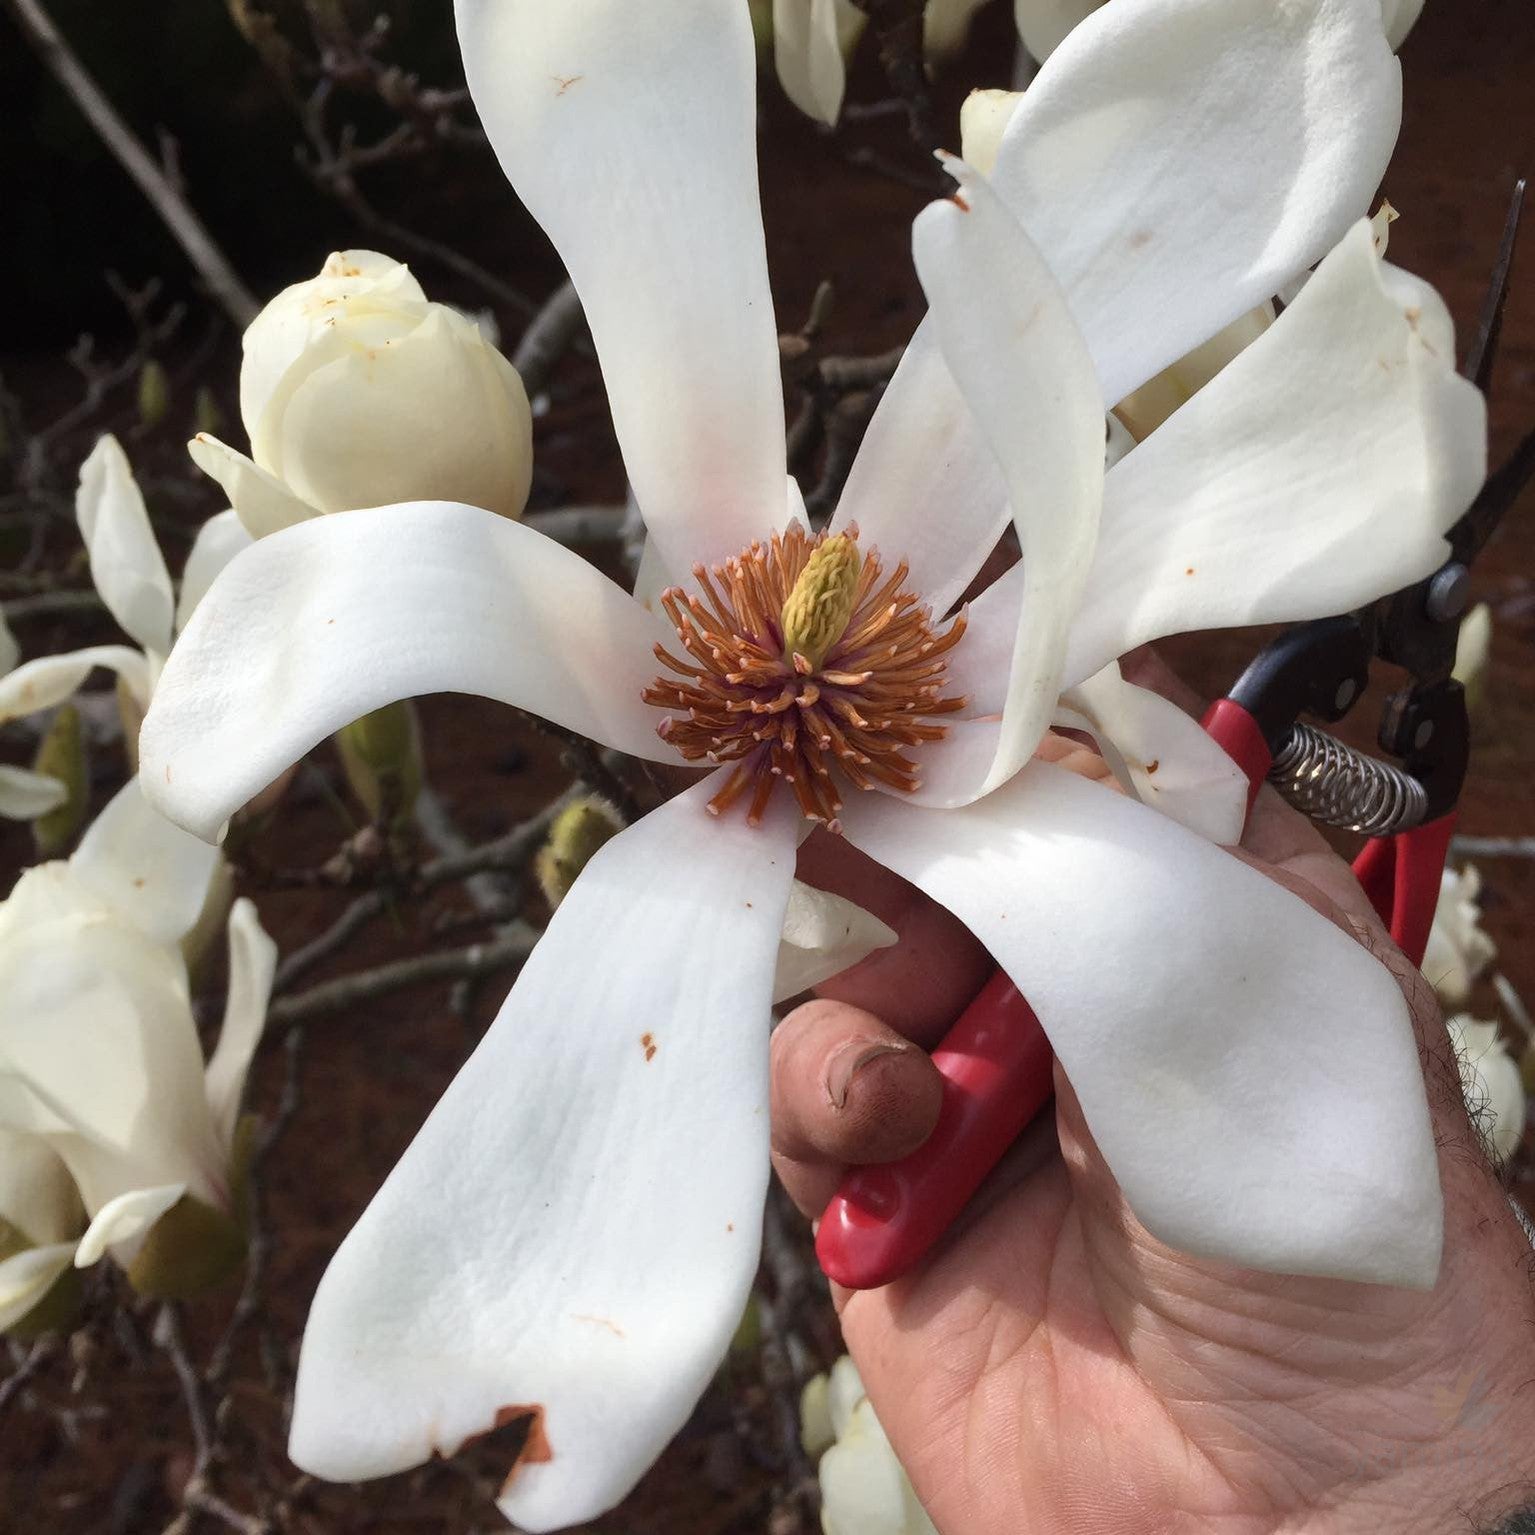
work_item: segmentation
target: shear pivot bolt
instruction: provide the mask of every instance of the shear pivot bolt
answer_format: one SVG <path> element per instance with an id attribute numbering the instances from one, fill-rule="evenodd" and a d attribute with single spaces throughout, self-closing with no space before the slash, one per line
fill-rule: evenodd
<path id="1" fill-rule="evenodd" d="M 1464 564 L 1456 561 L 1444 566 L 1431 580 L 1426 597 L 1426 607 L 1429 617 L 1436 622 L 1447 622 L 1458 618 L 1466 611 L 1469 595 L 1469 570 Z"/>

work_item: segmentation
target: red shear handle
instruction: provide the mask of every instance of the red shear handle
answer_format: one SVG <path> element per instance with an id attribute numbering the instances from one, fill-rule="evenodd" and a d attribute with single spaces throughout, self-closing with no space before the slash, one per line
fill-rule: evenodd
<path id="1" fill-rule="evenodd" d="M 831 1279 L 849 1288 L 868 1289 L 889 1283 L 914 1267 L 959 1214 L 988 1173 L 1050 1097 L 1053 1083 L 1050 1046 L 1034 1013 L 1005 973 L 998 971 L 965 1010 L 932 1057 L 944 1079 L 944 1097 L 937 1128 L 917 1151 L 897 1162 L 858 1169 L 846 1178 L 823 1214 L 815 1245 L 822 1269 Z"/>
<path id="2" fill-rule="evenodd" d="M 1394 837 L 1369 841 L 1353 865 L 1354 873 L 1378 914 L 1389 925 L 1391 936 L 1416 967 L 1422 965 L 1444 871 L 1448 849 L 1458 816 L 1453 812 Z"/>

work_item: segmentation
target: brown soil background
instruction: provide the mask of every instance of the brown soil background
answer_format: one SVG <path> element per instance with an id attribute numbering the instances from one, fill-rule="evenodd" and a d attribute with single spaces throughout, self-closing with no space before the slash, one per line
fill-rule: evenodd
<path id="1" fill-rule="evenodd" d="M 311 1532 L 491 1531 L 501 1526 L 488 1502 L 513 1446 L 487 1446 L 447 1465 L 355 1490 L 303 1484 L 283 1465 L 280 1380 L 324 1263 L 459 1065 L 505 989 L 500 978 L 479 987 L 468 1018 L 454 1016 L 441 985 L 405 992 L 310 1026 L 302 1065 L 300 1106 L 266 1171 L 267 1219 L 272 1234 L 265 1323 L 251 1332 L 234 1376 L 228 1456 L 216 1485 L 237 1509 L 255 1508 L 260 1488 L 287 1487 L 285 1502 L 266 1506 L 275 1528 Z M 1384 192 L 1404 215 L 1392 232 L 1392 259 L 1435 282 L 1466 336 L 1475 323 L 1514 176 L 1535 170 L 1535 23 L 1527 0 L 1434 0 L 1403 53 L 1408 115 Z M 74 1362 L 55 1361 L 0 1423 L 0 1531 L 123 1535 L 165 1528 L 190 1464 L 185 1416 L 173 1379 L 138 1332 L 97 1319 Z M 840 354 L 876 353 L 907 338 L 922 308 L 906 245 L 910 219 L 926 199 L 899 182 L 850 163 L 767 88 L 761 149 L 766 226 L 781 328 L 798 328 L 819 280 L 831 278 L 839 295 L 827 345 Z M 1535 495 L 1527 495 L 1478 565 L 1474 586 L 1496 615 L 1492 680 L 1462 806 L 1462 831 L 1476 835 L 1535 836 Z M 623 1508 L 590 1528 L 615 1534 L 715 1535 L 769 1529 L 778 1469 L 761 1375 L 750 1361 L 709 1394 L 690 1427 Z M 453 697 L 424 705 L 430 779 L 471 839 L 492 836 L 540 808 L 567 777 L 557 743 L 497 706 Z M 540 501 L 618 498 L 623 478 L 595 370 L 576 361 L 561 374 L 553 411 L 539 423 Z M 485 167 L 448 188 L 443 234 L 528 293 L 547 293 L 555 275 L 546 251 L 508 211 L 509 194 Z M 1535 420 L 1535 228 L 1516 269 L 1492 405 L 1494 463 Z M 1514 985 L 1535 1003 L 1535 860 L 1485 860 L 1486 922 Z M 432 947 L 436 925 L 463 909 L 447 898 L 402 908 L 310 981 Z M 1003 6 L 982 14 L 966 59 L 939 84 L 940 125 L 955 143 L 961 85 L 1007 84 L 1012 49 Z M 324 797 L 295 794 L 269 844 L 273 862 L 304 867 L 327 857 L 346 829 Z M 259 891 L 263 920 L 286 952 L 329 922 L 350 898 L 346 891 Z M 3 358 L 5 376 L 38 426 L 66 399 L 67 376 L 51 351 Z M 1255 636 L 1245 633 L 1178 643 L 1177 661 L 1205 692 L 1220 691 L 1254 651 Z M 219 506 L 205 486 L 156 509 L 176 568 L 187 528 Z M 28 655 L 106 637 L 108 628 L 77 620 L 32 624 L 19 633 Z M 135 462 L 179 475 L 179 429 L 128 440 Z M 232 419 L 237 348 L 227 335 L 203 367 Z M 194 1346 L 207 1347 L 227 1318 L 229 1297 L 213 1295 L 189 1308 Z M 281 1050 L 264 1055 L 252 1085 L 251 1107 L 270 1114 L 282 1083 Z M 849 134 L 915 169 L 917 157 L 898 131 L 875 125 Z M 31 855 L 25 833 L 0 826 L 0 889 Z M 329 230 L 294 254 L 282 281 L 314 270 L 328 247 Z M 851 99 L 874 100 L 884 90 L 867 59 L 856 74 Z M 432 296 L 478 301 L 418 262 Z M 49 556 L 78 582 L 68 538 L 60 534 Z M 837 1346 L 823 1314 L 811 1341 L 828 1360 Z M 110 234 L 103 234 L 102 265 L 111 265 Z M 119 781 L 108 763 L 102 796 Z"/>

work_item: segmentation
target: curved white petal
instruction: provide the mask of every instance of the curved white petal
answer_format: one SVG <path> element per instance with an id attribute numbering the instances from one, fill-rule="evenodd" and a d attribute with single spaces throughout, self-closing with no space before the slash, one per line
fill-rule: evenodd
<path id="1" fill-rule="evenodd" d="M 35 658 L 0 677 L 0 724 L 60 704 L 79 690 L 93 668 L 99 666 L 115 671 L 141 706 L 147 706 L 151 686 L 148 660 L 142 652 L 120 645 L 102 645 L 67 653 Z"/>
<path id="2" fill-rule="evenodd" d="M 832 521 L 833 532 L 856 524 L 864 548 L 877 547 L 888 562 L 906 560 L 910 568 L 909 586 L 940 615 L 954 606 L 1006 529 L 1009 517 L 1007 486 L 944 361 L 932 315 L 920 322 L 866 432 Z"/>
<path id="3" fill-rule="evenodd" d="M 0 677 L 9 671 L 18 663 L 20 652 L 19 647 L 6 621 L 3 608 L 0 606 Z"/>
<path id="4" fill-rule="evenodd" d="M 261 926 L 254 903 L 242 897 L 231 908 L 228 923 L 229 970 L 225 1011 L 217 1044 L 205 1072 L 206 1095 L 216 1131 L 226 1148 L 232 1145 L 249 1068 L 263 1031 L 277 959 L 277 946 Z"/>
<path id="5" fill-rule="evenodd" d="M 142 1237 L 162 1215 L 180 1200 L 187 1191 L 184 1182 L 127 1191 L 111 1200 L 98 1211 L 81 1239 L 73 1259 L 75 1268 L 86 1268 L 98 1262 L 110 1248 Z"/>
<path id="6" fill-rule="evenodd" d="M 231 508 L 208 519 L 199 530 L 184 565 L 178 598 L 175 621 L 177 630 L 184 628 L 193 611 L 216 577 L 235 556 L 250 545 L 252 538 L 235 510 Z"/>
<path id="7" fill-rule="evenodd" d="M 0 1333 L 18 1323 L 42 1300 L 59 1276 L 70 1268 L 76 1250 L 73 1241 L 25 1249 L 0 1262 Z"/>
<path id="8" fill-rule="evenodd" d="M 188 443 L 188 451 L 195 464 L 222 488 L 238 517 L 252 538 L 259 538 L 320 515 L 318 510 L 296 496 L 275 476 L 260 467 L 248 457 L 206 433 L 200 433 Z"/>
<path id="9" fill-rule="evenodd" d="M 1393 50 L 1400 49 L 1422 12 L 1425 0 L 1382 0 L 1382 21 L 1388 43 Z"/>
<path id="10" fill-rule="evenodd" d="M 773 0 L 773 40 L 775 67 L 781 86 L 798 110 L 828 125 L 835 125 L 840 114 L 846 82 L 846 60 L 862 31 L 867 18 L 848 0 Z"/>
<path id="11" fill-rule="evenodd" d="M 159 943 L 173 944 L 192 928 L 202 910 L 220 855 L 217 849 L 171 822 L 145 799 L 141 779 L 132 779 L 119 791 L 86 830 L 68 865 L 76 880 L 133 926 Z"/>
<path id="12" fill-rule="evenodd" d="M 1455 372 L 1453 336 L 1447 312 L 1432 288 L 1379 261 L 1363 219 L 1321 266 L 1290 309 L 1110 474 L 1098 551 L 1072 639 L 1068 678 L 1075 682 L 1141 642 L 1188 630 L 1321 617 L 1345 611 L 1423 578 L 1449 556 L 1443 535 L 1470 504 L 1486 475 L 1486 408 L 1481 393 Z"/>
<path id="13" fill-rule="evenodd" d="M 794 997 L 851 967 L 876 950 L 894 945 L 898 935 L 879 919 L 847 899 L 795 880 L 790 889 L 774 976 L 772 1000 L 776 1003 Z"/>
<path id="14" fill-rule="evenodd" d="M 1116 661 L 1066 695 L 1061 701 L 1075 717 L 1063 722 L 1091 733 L 1122 784 L 1143 803 L 1214 842 L 1227 846 L 1239 842 L 1247 817 L 1249 783 L 1242 771 L 1194 718 L 1157 693 L 1125 681 Z"/>
<path id="15" fill-rule="evenodd" d="M 1141 642 L 1188 630 L 1316 618 L 1346 611 L 1425 576 L 1448 555 L 1442 535 L 1469 504 L 1485 474 L 1485 407 L 1479 392 L 1453 372 L 1453 338 L 1444 306 L 1429 287 L 1378 261 L 1362 220 L 1321 266 L 1289 310 L 1108 474 L 1098 549 L 1070 642 L 1065 682 L 1073 686 Z M 1012 569 L 971 605 L 968 634 L 952 654 L 950 680 L 984 710 L 1001 707 L 997 667 L 1016 631 L 1023 573 Z"/>
<path id="16" fill-rule="evenodd" d="M 1015 20 L 1021 41 L 1033 58 L 1042 62 L 1050 57 L 1069 33 L 1099 6 L 1104 0 L 1014 0 Z"/>
<path id="17" fill-rule="evenodd" d="M 997 755 L 988 772 L 969 787 L 972 798 L 996 788 L 1027 761 L 1048 725 L 1057 701 L 1070 624 L 1093 558 L 1104 486 L 1104 407 L 1088 351 L 1060 290 L 1029 240 L 982 177 L 951 156 L 945 166 L 962 187 L 955 200 L 932 203 L 914 222 L 913 250 L 949 373 L 957 381 L 1004 474 L 1021 549 L 1021 617 L 1012 654 Z"/>
<path id="18" fill-rule="evenodd" d="M 1400 119 L 1400 71 L 1383 37 L 1374 0 L 1117 0 L 1085 19 L 1060 46 L 1027 90 L 1002 139 L 993 183 L 1050 263 L 1087 335 L 1107 400 L 1116 401 L 1260 302 L 1326 253 L 1367 209 L 1394 146 Z"/>
<path id="19" fill-rule="evenodd" d="M 565 262 L 592 330 L 625 463 L 647 525 L 675 572 L 730 557 L 781 526 L 784 431 L 777 339 L 756 184 L 754 85 L 755 53 L 748 8 L 731 0 L 562 0 L 555 5 L 457 0 L 458 29 L 470 90 L 506 174 Z"/>
<path id="20" fill-rule="evenodd" d="M 547 1531 L 591 1518 L 619 1501 L 683 1422 L 725 1351 L 755 1275 L 768 1162 L 767 1031 L 771 978 L 795 857 L 795 824 L 781 811 L 754 832 L 740 816 L 710 817 L 703 806 L 718 784 L 709 779 L 630 828 L 597 852 L 559 908 L 488 1035 L 331 1263 L 314 1300 L 301 1355 L 290 1452 L 301 1468 L 342 1481 L 380 1475 L 447 1453 L 506 1418 L 537 1411 L 546 1459 L 525 1458 L 504 1487 L 500 1507 L 521 1527 Z"/>
<path id="21" fill-rule="evenodd" d="M 995 956 L 1034 1007 L 1079 1098 L 1096 1141 L 1138 1216 L 1159 1238 L 1187 1252 L 1268 1270 L 1418 1286 L 1432 1284 L 1439 1264 L 1443 1211 L 1424 1087 L 1405 999 L 1387 971 L 1331 922 L 1233 856 L 1128 798 L 1037 761 L 992 796 L 960 811 L 921 811 L 866 794 L 842 811 L 848 839 L 958 915 Z"/>
<path id="22" fill-rule="evenodd" d="M 660 716 L 639 698 L 659 670 L 652 646 L 673 640 L 673 631 L 578 556 L 538 533 L 482 509 L 449 503 L 425 502 L 325 516 L 258 541 L 223 572 L 194 614 L 164 669 L 140 738 L 141 776 L 152 803 L 203 837 L 212 838 L 231 814 L 319 741 L 355 718 L 401 698 L 442 691 L 473 693 L 524 708 L 636 756 L 676 761 L 654 732 Z"/>
<path id="23" fill-rule="evenodd" d="M 32 820 L 46 814 L 64 802 L 68 793 L 66 786 L 55 777 L 0 763 L 0 819 Z"/>
<path id="24" fill-rule="evenodd" d="M 103 435 L 82 466 L 76 500 L 77 520 L 88 552 L 92 581 L 106 606 L 122 628 L 145 650 L 162 656 L 170 647 L 174 603 L 169 575 L 149 521 L 146 507 L 125 455 L 114 436 Z"/>

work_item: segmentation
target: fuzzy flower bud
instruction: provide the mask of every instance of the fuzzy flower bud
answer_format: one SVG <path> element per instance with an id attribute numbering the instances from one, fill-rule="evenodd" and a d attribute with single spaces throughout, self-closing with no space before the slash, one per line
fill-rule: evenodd
<path id="1" fill-rule="evenodd" d="M 69 847 L 82 825 L 89 803 L 89 781 L 85 739 L 79 712 L 72 704 L 59 706 L 40 742 L 33 763 L 35 772 L 59 782 L 64 790 L 64 799 L 55 807 L 31 823 L 37 855 L 43 859 L 57 857 Z"/>
<path id="2" fill-rule="evenodd" d="M 587 795 L 578 799 L 555 818 L 547 841 L 535 859 L 535 874 L 551 910 L 557 908 L 594 854 L 623 829 L 624 823 L 615 808 L 599 795 Z"/>

